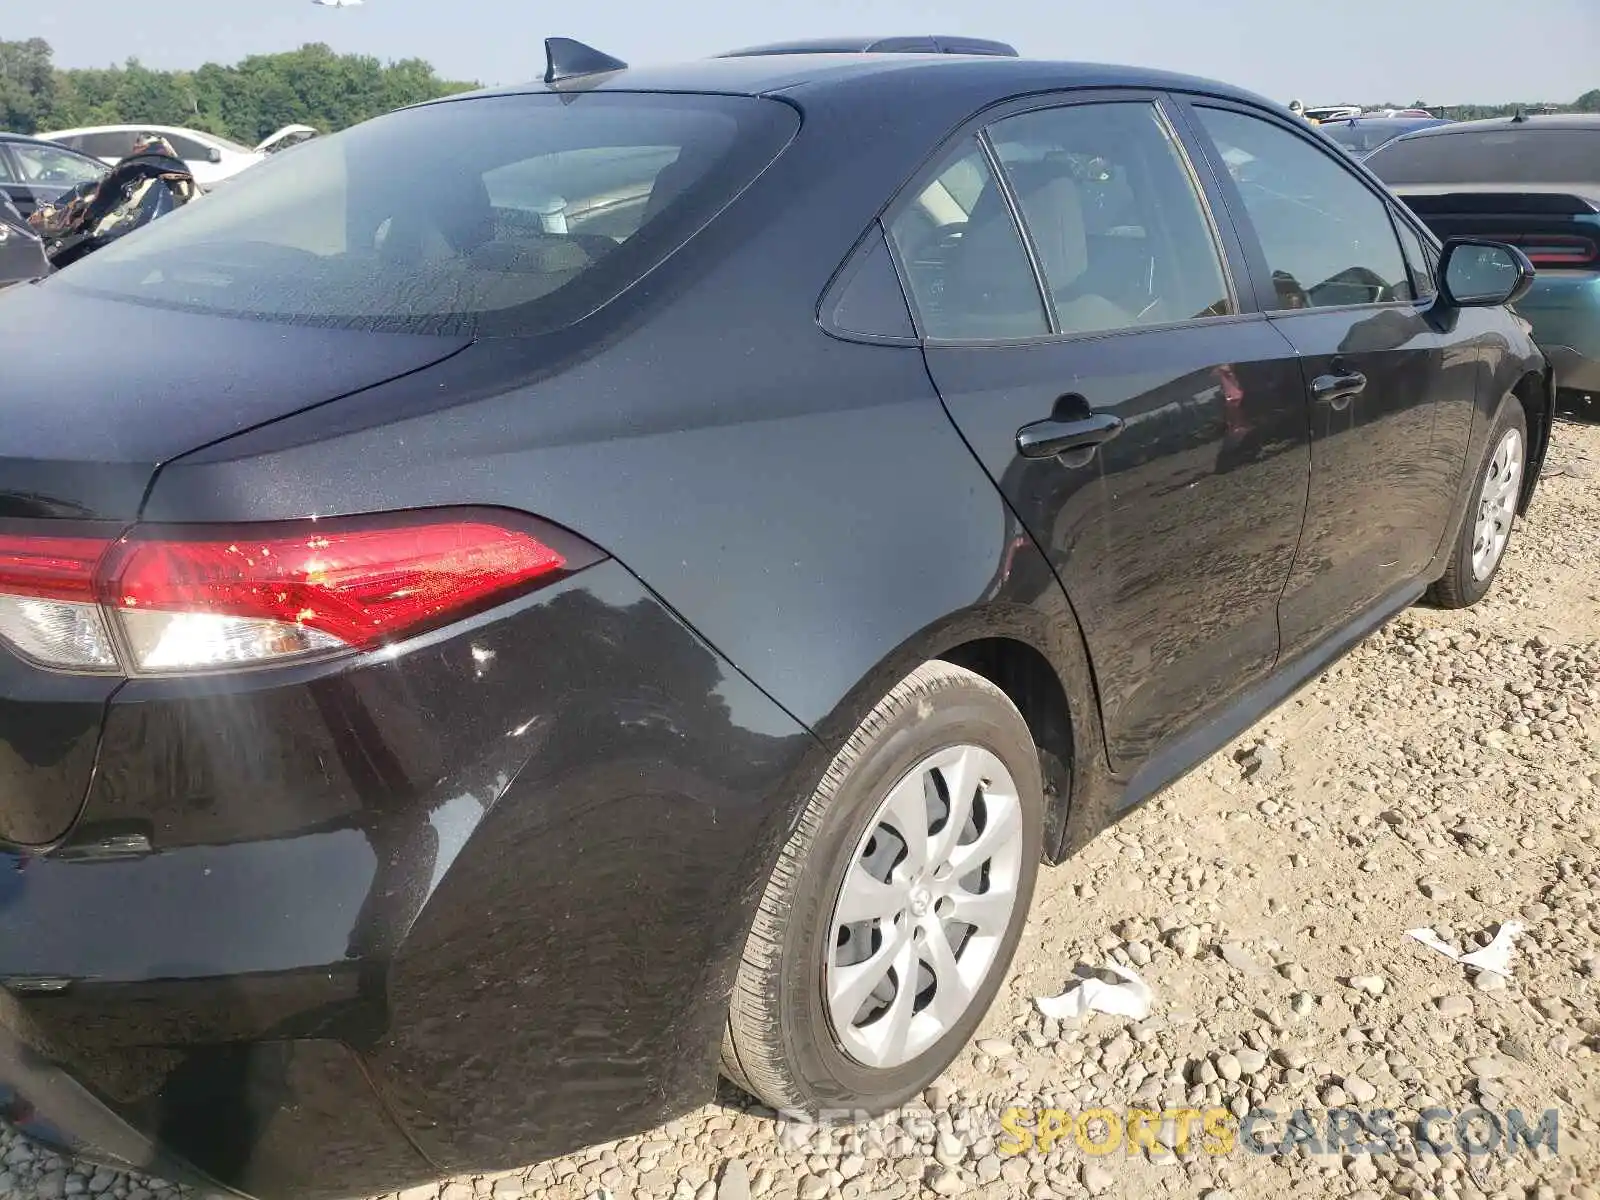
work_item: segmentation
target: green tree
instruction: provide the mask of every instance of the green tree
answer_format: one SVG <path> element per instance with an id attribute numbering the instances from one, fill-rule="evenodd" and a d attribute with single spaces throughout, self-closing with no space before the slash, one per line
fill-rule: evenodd
<path id="1" fill-rule="evenodd" d="M 86 125 L 143 123 L 197 128 L 251 145 L 287 124 L 306 124 L 325 132 L 335 131 L 401 106 L 477 87 L 475 83 L 442 80 L 427 62 L 414 58 L 386 64 L 370 56 L 337 54 L 324 44 L 309 44 L 290 52 L 250 56 L 234 66 L 208 63 L 192 71 L 154 71 L 132 58 L 120 67 L 61 70 L 53 67 L 50 45 L 41 39 L 0 43 L 0 127 L 25 132 Z"/>
<path id="2" fill-rule="evenodd" d="M 55 108 L 57 86 L 49 43 L 35 37 L 26 41 L 0 41 L 0 128 L 27 133 L 35 132 Z"/>

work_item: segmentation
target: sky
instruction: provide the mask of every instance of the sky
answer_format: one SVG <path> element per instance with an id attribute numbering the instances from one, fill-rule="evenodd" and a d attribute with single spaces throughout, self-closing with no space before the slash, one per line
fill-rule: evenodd
<path id="1" fill-rule="evenodd" d="M 0 37 L 45 37 L 61 66 L 107 66 L 135 56 L 152 68 L 184 68 L 323 41 L 339 51 L 374 55 L 384 60 L 425 57 L 445 76 L 505 85 L 541 75 L 543 36 L 574 37 L 632 63 L 668 62 L 772 40 L 838 34 L 963 34 L 1008 40 L 1028 57 L 1128 63 L 1218 78 L 1276 98 L 1317 103 L 1570 101 L 1600 84 L 1600 0 L 1393 0 L 1324 5 L 1311 0 L 790 0 L 605 0 L 546 7 L 530 0 L 368 0 L 358 9 L 321 8 L 303 0 L 80 0 L 22 5 L 19 0 Z"/>

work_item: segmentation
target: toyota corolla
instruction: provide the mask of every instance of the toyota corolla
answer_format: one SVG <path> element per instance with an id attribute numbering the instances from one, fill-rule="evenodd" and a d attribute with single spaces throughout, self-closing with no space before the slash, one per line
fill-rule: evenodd
<path id="1" fill-rule="evenodd" d="M 348 1196 L 528 1162 L 655 1125 L 710 1099 L 720 1073 L 776 1108 L 889 1108 L 917 1093 L 959 1053 L 999 988 L 1024 927 L 1036 874 L 1201 761 L 1408 604 L 1472 605 L 1489 589 L 1550 437 L 1551 382 L 1544 359 L 1506 308 L 1532 277 L 1521 252 L 1483 240 L 1439 242 L 1352 159 L 1272 103 L 1220 84 L 1139 70 L 1028 61 L 1008 54 L 756 53 L 646 71 L 558 42 L 545 82 L 432 102 L 317 139 L 0 304 L 0 1100 L 22 1131 L 69 1152 L 255 1196 Z"/>

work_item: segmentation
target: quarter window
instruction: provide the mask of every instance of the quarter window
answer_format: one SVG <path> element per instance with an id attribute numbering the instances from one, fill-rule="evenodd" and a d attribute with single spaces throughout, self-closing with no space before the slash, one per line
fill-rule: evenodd
<path id="1" fill-rule="evenodd" d="M 1420 300 L 1431 298 L 1438 293 L 1434 278 L 1434 258 L 1412 227 L 1403 219 L 1396 217 L 1395 224 L 1413 281 L 1414 298 Z"/>
<path id="2" fill-rule="evenodd" d="M 986 155 L 975 139 L 966 139 L 943 168 L 891 222 L 889 233 L 906 271 L 912 297 L 926 335 L 935 339 L 997 339 L 1035 336 L 1049 332 L 1049 325 L 1024 244 L 1004 193 L 989 166 Z"/>
<path id="3" fill-rule="evenodd" d="M 1073 105 L 1024 113 L 995 123 L 989 133 L 1022 213 L 1061 333 L 1090 333 L 1225 315 L 1235 311 L 1218 247 L 1187 163 L 1156 106 L 1146 101 Z"/>
<path id="4" fill-rule="evenodd" d="M 1410 299 L 1410 281 L 1386 204 L 1330 152 L 1264 119 L 1202 105 L 1197 111 L 1241 197 L 1271 273 L 1278 310 L 1380 303 Z"/>

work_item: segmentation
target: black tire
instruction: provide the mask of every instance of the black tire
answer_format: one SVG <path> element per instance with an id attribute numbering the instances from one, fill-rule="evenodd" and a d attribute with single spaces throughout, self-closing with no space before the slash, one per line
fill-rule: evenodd
<path id="1" fill-rule="evenodd" d="M 1513 515 L 1506 545 L 1487 572 L 1480 579 L 1473 569 L 1473 555 L 1477 518 L 1487 478 L 1497 450 L 1508 433 L 1514 431 L 1520 436 L 1521 460 L 1518 469 L 1520 487 L 1525 486 L 1528 446 L 1528 433 L 1525 413 L 1516 396 L 1506 396 L 1492 424 L 1484 455 L 1476 471 L 1461 520 L 1461 525 L 1444 574 L 1432 586 L 1425 597 L 1430 604 L 1445 609 L 1459 609 L 1473 606 L 1485 596 L 1505 559 L 1516 524 Z"/>
<path id="2" fill-rule="evenodd" d="M 904 679 L 871 711 L 830 764 L 772 872 L 747 941 L 733 993 L 722 1050 L 723 1072 L 736 1084 L 776 1110 L 817 1114 L 827 1108 L 883 1112 L 901 1105 L 938 1077 L 972 1036 L 1004 980 L 1024 926 L 1042 853 L 1043 793 L 1038 753 L 1023 717 L 1002 691 L 977 674 L 942 661 L 931 661 Z M 844 1051 L 834 1033 L 824 993 L 824 954 L 833 950 L 833 907 L 858 845 L 890 788 L 925 757 L 947 746 L 974 744 L 998 756 L 1016 784 L 1022 825 L 1022 856 L 1015 907 L 987 974 L 963 1016 L 921 1054 L 894 1068 L 865 1067 Z"/>

